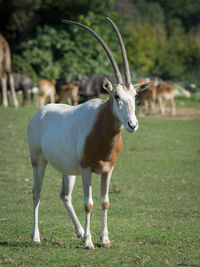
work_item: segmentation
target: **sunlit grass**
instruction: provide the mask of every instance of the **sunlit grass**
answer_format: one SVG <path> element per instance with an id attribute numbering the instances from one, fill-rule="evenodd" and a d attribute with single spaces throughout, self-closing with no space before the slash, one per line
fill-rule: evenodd
<path id="1" fill-rule="evenodd" d="M 200 217 L 200 118 L 195 116 L 187 120 L 156 119 L 152 117 L 139 118 L 139 131 L 134 135 L 123 132 L 123 147 L 114 170 L 110 188 L 110 205 L 108 219 L 109 232 L 112 245 L 111 249 L 104 249 L 100 247 L 99 235 L 101 224 L 100 191 L 100 180 L 98 175 L 93 175 L 93 191 L 94 207 L 91 219 L 91 229 L 96 250 L 92 251 L 86 251 L 81 241 L 77 239 L 72 223 L 59 198 L 61 175 L 55 171 L 52 167 L 48 166 L 42 191 L 39 219 L 42 243 L 38 245 L 31 244 L 32 220 L 32 189 L 33 181 L 26 137 L 26 126 L 38 109 L 32 108 L 6 108 L 0 107 L 0 266 L 117 266 L 121 265 L 134 266 L 168 266 L 198 266 L 200 262 L 200 237 L 199 233 Z M 74 207 L 82 224 L 84 224 L 83 195 L 81 177 L 77 177 L 73 198 Z"/>

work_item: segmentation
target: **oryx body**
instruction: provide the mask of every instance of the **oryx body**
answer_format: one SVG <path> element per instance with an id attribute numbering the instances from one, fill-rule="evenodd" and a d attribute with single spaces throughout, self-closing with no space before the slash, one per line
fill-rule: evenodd
<path id="1" fill-rule="evenodd" d="M 107 220 L 107 211 L 109 204 L 108 192 L 111 175 L 118 155 L 122 146 L 121 133 L 123 128 L 132 133 L 136 131 L 138 127 L 138 122 L 135 113 L 135 97 L 138 90 L 147 88 L 150 84 L 149 82 L 132 86 L 130 78 L 130 72 L 123 42 L 116 26 L 111 20 L 109 20 L 114 28 L 119 39 L 124 61 L 125 71 L 125 83 L 123 83 L 122 78 L 116 63 L 110 51 L 101 38 L 93 31 L 84 25 L 70 21 L 65 22 L 78 25 L 91 32 L 99 41 L 106 51 L 113 66 L 117 82 L 117 86 L 113 88 L 112 84 L 105 78 L 103 82 L 104 89 L 108 91 L 110 96 L 108 100 L 104 101 L 97 99 L 91 100 L 75 107 L 61 104 L 51 104 L 44 107 L 37 113 L 28 126 L 28 138 L 34 177 L 33 201 L 34 211 L 33 242 L 40 242 L 40 238 L 38 226 L 38 210 L 40 198 L 40 193 L 47 161 L 57 170 L 61 173 L 63 178 L 60 196 L 75 226 L 77 233 L 85 243 L 85 247 L 89 249 L 94 249 L 91 237 L 90 228 L 90 217 L 93 206 L 92 193 L 92 172 L 101 174 L 101 192 L 102 214 L 102 225 L 100 234 L 103 247 L 110 247 L 110 242 L 108 237 Z M 71 197 L 75 181 L 75 176 L 81 172 L 84 192 L 84 206 L 86 214 L 85 221 L 85 228 L 84 231 L 76 215 L 71 202 Z"/>

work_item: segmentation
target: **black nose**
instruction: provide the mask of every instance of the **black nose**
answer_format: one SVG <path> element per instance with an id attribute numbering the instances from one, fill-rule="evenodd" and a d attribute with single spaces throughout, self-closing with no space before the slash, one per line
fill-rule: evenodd
<path id="1" fill-rule="evenodd" d="M 134 126 L 132 123 L 128 122 L 128 126 L 132 129 L 134 130 L 136 128 L 137 124 L 137 122 Z"/>

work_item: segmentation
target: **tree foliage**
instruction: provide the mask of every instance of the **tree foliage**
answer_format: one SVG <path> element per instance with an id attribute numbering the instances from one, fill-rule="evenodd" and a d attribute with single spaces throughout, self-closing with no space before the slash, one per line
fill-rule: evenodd
<path id="1" fill-rule="evenodd" d="M 84 74 L 89 75 L 95 72 L 114 74 L 108 58 L 105 52 L 95 38 L 91 36 L 92 35 L 81 28 L 72 25 L 62 24 L 61 25 L 60 29 L 56 29 L 48 25 L 44 25 L 43 27 L 37 27 L 35 38 L 31 39 L 27 42 L 27 49 L 22 54 L 25 60 L 36 70 L 37 74 L 53 81 L 58 77 L 60 73 L 66 73 L 67 79 L 71 80 L 80 72 Z M 113 32 L 111 25 L 107 22 L 104 17 L 98 17 L 98 21 L 94 14 L 90 12 L 87 17 L 80 16 L 78 20 L 83 23 L 89 26 L 92 26 L 94 30 L 104 37 L 104 41 L 108 43 L 114 54 L 120 55 L 119 46 L 116 46 L 116 37 Z M 105 23 L 108 27 L 104 27 Z M 119 64 L 121 61 L 121 57 L 119 61 Z"/>
<path id="2" fill-rule="evenodd" d="M 199 31 L 200 19 L 199 15 L 200 9 L 199 1 L 193 0 L 129 0 L 123 1 L 123 10 L 126 10 L 127 16 L 122 13 L 122 4 L 120 0 L 78 0 L 74 1 L 70 0 L 47 1 L 35 0 L 0 0 L 0 31 L 7 39 L 11 47 L 13 58 L 13 70 L 29 74 L 35 81 L 44 78 L 54 81 L 61 73 L 65 74 L 68 80 L 73 80 L 77 73 L 88 75 L 95 73 L 104 73 L 113 75 L 112 67 L 105 52 L 95 38 L 89 33 L 78 27 L 61 23 L 61 19 L 70 19 L 78 21 L 92 28 L 103 38 L 110 48 L 122 71 L 123 67 L 120 49 L 116 36 L 111 26 L 106 20 L 106 16 L 111 17 L 117 24 L 122 34 L 127 49 L 132 75 L 158 75 L 165 79 L 173 79 L 177 80 L 183 77 L 188 73 L 199 73 L 200 63 L 200 44 Z"/>
<path id="3" fill-rule="evenodd" d="M 134 27 L 133 26 L 129 27 L 129 37 L 127 43 L 127 52 L 129 56 L 129 62 L 132 67 L 132 68 L 144 73 L 149 73 L 150 70 L 154 68 L 155 49 L 156 41 L 154 37 L 154 30 L 152 26 L 148 24 L 145 25 L 139 24 Z"/>

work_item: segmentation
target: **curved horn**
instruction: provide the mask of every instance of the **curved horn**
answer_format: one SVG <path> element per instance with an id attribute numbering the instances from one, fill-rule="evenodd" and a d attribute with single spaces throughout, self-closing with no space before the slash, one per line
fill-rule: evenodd
<path id="1" fill-rule="evenodd" d="M 128 85 L 131 83 L 131 77 L 130 72 L 129 65 L 127 57 L 126 51 L 123 40 L 119 31 L 116 25 L 111 19 L 107 17 L 107 19 L 112 25 L 116 33 L 120 44 L 123 60 L 125 71 L 125 84 Z"/>
<path id="2" fill-rule="evenodd" d="M 106 52 L 109 58 L 114 70 L 117 81 L 117 83 L 121 84 L 122 82 L 122 77 L 120 73 L 119 69 L 115 60 L 110 50 L 105 43 L 101 37 L 94 31 L 85 25 L 84 25 L 80 23 L 68 20 L 62 20 L 63 23 L 74 24 L 83 28 L 90 32 L 100 43 Z"/>

